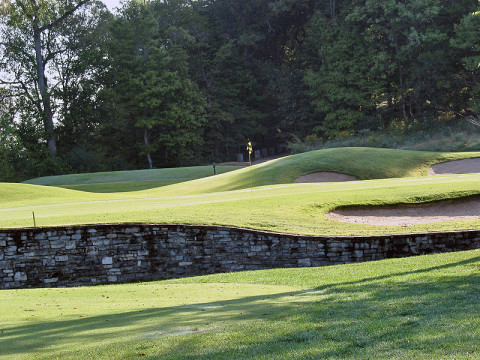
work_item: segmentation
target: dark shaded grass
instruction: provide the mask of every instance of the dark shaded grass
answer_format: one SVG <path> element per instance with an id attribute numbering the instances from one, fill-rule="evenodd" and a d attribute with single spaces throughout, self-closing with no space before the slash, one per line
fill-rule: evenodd
<path id="1" fill-rule="evenodd" d="M 112 344 L 106 347 L 93 347 L 87 351 L 60 354 L 57 358 L 112 358 L 133 359 L 144 353 L 143 359 L 285 359 L 291 358 L 314 359 L 369 359 L 387 358 L 410 359 L 415 357 L 424 359 L 465 358 L 480 358 L 480 275 L 476 271 L 480 266 L 480 255 L 470 258 L 441 265 L 357 279 L 352 281 L 339 281 L 305 290 L 265 296 L 250 296 L 236 300 L 207 303 L 211 308 L 204 309 L 181 306 L 96 316 L 83 319 L 47 322 L 3 329 L 0 338 L 0 355 L 27 353 L 35 349 L 45 358 L 53 358 L 48 349 L 59 338 L 87 344 L 95 341 L 96 336 L 88 332 L 95 329 L 112 338 Z M 314 275 L 322 276 L 322 269 L 299 269 Z M 183 334 L 178 334 L 178 329 L 192 329 Z M 147 320 L 149 326 L 137 328 Z M 139 335 L 144 334 L 153 334 L 153 338 Z M 279 270 L 270 272 L 278 275 Z"/>

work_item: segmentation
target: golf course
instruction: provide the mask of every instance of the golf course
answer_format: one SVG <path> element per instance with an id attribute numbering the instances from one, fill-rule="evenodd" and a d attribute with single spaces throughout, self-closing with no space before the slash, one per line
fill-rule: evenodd
<path id="1" fill-rule="evenodd" d="M 480 250 L 314 268 L 279 269 L 219 274 L 145 283 L 121 284 L 71 288 L 6 290 L 0 292 L 0 359 L 376 359 L 477 359 L 480 355 L 478 339 L 480 335 Z M 305 235 L 347 236 L 472 229 L 480 229 L 480 212 L 459 221 L 447 211 L 442 221 L 421 221 L 414 224 L 378 225 L 334 220 L 330 214 L 338 212 L 401 209 L 440 205 L 439 210 L 461 202 L 466 208 L 480 200 L 480 173 L 428 175 L 436 165 L 480 157 L 480 153 L 438 153 L 366 148 L 337 148 L 287 156 L 247 167 L 217 165 L 219 175 L 213 175 L 211 166 L 57 176 L 33 179 L 24 183 L 0 183 L 0 228 L 33 227 L 32 212 L 39 227 L 80 224 L 123 223 L 157 223 L 222 225 Z M 325 173 L 343 174 L 356 178 L 352 181 L 296 183 L 296 179 L 306 175 Z"/>
<path id="2" fill-rule="evenodd" d="M 431 165 L 451 161 L 479 157 L 480 153 L 439 153 L 366 148 L 343 148 L 313 151 L 272 160 L 248 167 L 218 166 L 220 175 L 213 176 L 212 166 L 171 169 L 143 170 L 128 172 L 69 175 L 33 179 L 22 184 L 2 184 L 0 191 L 0 228 L 28 227 L 33 225 L 32 214 L 34 212 L 37 226 L 110 223 L 158 223 L 223 225 L 306 235 L 360 235 L 478 228 L 478 219 L 390 226 L 386 225 L 355 224 L 331 220 L 324 215 L 336 209 L 367 207 L 392 207 L 410 204 L 425 204 L 449 200 L 472 198 L 480 194 L 479 182 L 480 174 L 456 174 L 428 176 Z M 330 172 L 354 176 L 358 181 L 307 183 L 293 183 L 298 177 L 319 172 Z"/>

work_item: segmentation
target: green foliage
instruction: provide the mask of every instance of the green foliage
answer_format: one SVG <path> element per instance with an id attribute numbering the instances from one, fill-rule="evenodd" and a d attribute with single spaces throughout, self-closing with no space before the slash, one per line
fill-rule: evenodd
<path id="1" fill-rule="evenodd" d="M 321 15 L 317 14 L 311 21 L 308 40 L 313 51 L 317 52 L 322 64 L 319 70 L 311 70 L 306 72 L 305 81 L 310 88 L 309 93 L 312 103 L 324 119 L 321 125 L 315 127 L 316 131 L 327 136 L 332 136 L 342 131 L 350 131 L 362 126 L 362 120 L 366 117 L 370 116 L 375 108 L 374 100 L 378 98 L 381 90 L 381 83 L 373 79 L 371 69 L 375 65 L 372 61 L 374 57 L 374 48 L 368 42 L 364 41 L 364 37 L 359 29 L 355 26 L 349 26 L 344 24 L 330 23 Z M 312 68 L 319 68 L 313 64 Z"/>
<path id="2" fill-rule="evenodd" d="M 474 13 L 466 15 L 459 24 L 455 27 L 456 36 L 451 40 L 451 44 L 461 52 L 461 59 L 466 72 L 463 73 L 461 78 L 463 87 L 462 92 L 467 98 L 468 103 L 472 109 L 476 114 L 480 114 L 480 42 L 478 36 L 478 31 L 480 27 L 480 8 Z"/>
<path id="3" fill-rule="evenodd" d="M 245 1 L 215 0 L 125 1 L 117 14 L 109 14 L 99 1 L 90 1 L 71 13 L 80 0 L 18 1 L 4 1 L 0 11 L 2 38 L 0 42 L 0 68 L 7 76 L 0 81 L 13 97 L 15 105 L 15 129 L 7 146 L 2 148 L 2 166 L 9 179 L 20 178 L 12 158 L 42 159 L 41 149 L 56 139 L 59 158 L 66 163 L 50 172 L 82 168 L 71 155 L 82 149 L 98 157 L 91 169 L 101 170 L 172 166 L 234 159 L 242 151 L 248 138 L 259 148 L 282 148 L 293 139 L 316 135 L 318 142 L 342 140 L 349 143 L 351 134 L 365 134 L 362 144 L 373 146 L 402 146 L 418 124 L 440 129 L 443 122 L 453 123 L 462 117 L 478 115 L 480 92 L 478 21 L 478 2 L 467 0 L 451 2 L 439 0 L 360 0 L 356 1 L 264 0 Z M 34 28 L 41 32 L 40 42 L 44 62 L 38 69 L 33 50 Z M 39 93 L 37 69 L 46 70 L 46 94 Z M 52 25 L 62 14 L 69 15 Z M 382 134 L 378 140 L 372 134 Z"/>
<path id="4" fill-rule="evenodd" d="M 117 116 L 122 116 L 136 134 L 135 141 L 140 155 L 146 155 L 150 163 L 153 156 L 161 165 L 191 163 L 195 158 L 196 152 L 202 145 L 201 129 L 204 122 L 204 101 L 195 83 L 188 76 L 188 55 L 184 48 L 192 39 L 181 29 L 170 27 L 163 33 L 159 33 L 154 15 L 149 7 L 139 2 L 131 2 L 122 7 L 122 15 L 112 23 L 112 37 L 110 47 L 110 54 L 113 66 L 109 75 L 113 84 L 112 91 L 120 109 Z"/>

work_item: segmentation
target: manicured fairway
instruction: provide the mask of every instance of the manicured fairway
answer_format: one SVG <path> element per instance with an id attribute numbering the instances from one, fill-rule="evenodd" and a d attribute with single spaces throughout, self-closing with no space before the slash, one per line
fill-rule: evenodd
<path id="1" fill-rule="evenodd" d="M 0 290 L 0 359 L 325 359 L 480 359 L 480 250 L 474 251 L 319 268 L 283 269 L 214 275 L 159 282 L 61 289 Z M 358 225 L 330 221 L 323 215 L 331 209 L 347 206 L 408 204 L 476 196 L 480 196 L 480 174 L 426 177 L 429 166 L 442 161 L 480 156 L 480 153 L 443 154 L 373 149 L 333 149 L 297 155 L 211 177 L 188 181 L 178 177 L 175 184 L 137 191 L 130 191 L 145 180 L 134 174 L 131 183 L 122 173 L 111 188 L 100 184 L 99 177 L 89 180 L 63 178 L 63 186 L 91 186 L 88 192 L 56 187 L 25 184 L 0 184 L 0 228 L 32 226 L 32 211 L 40 226 L 91 223 L 136 222 L 207 224 L 229 225 L 294 233 L 326 235 L 351 235 L 479 228 L 480 221 L 459 221 L 402 227 Z M 365 180 L 342 183 L 292 184 L 296 177 L 319 171 L 335 171 L 352 175 Z M 116 187 L 123 192 L 106 193 Z M 145 181 L 166 181 L 152 178 Z"/>
<path id="2" fill-rule="evenodd" d="M 480 251 L 472 251 L 317 268 L 283 269 L 226 274 L 150 283 L 60 289 L 0 290 L 0 359 L 233 359 L 478 359 L 480 355 L 480 286 Z"/>
<path id="3" fill-rule="evenodd" d="M 145 188 L 136 188 L 135 182 L 163 182 L 174 181 L 178 184 L 162 192 L 174 195 L 197 194 L 248 188 L 252 185 L 259 186 L 291 183 L 300 176 L 322 171 L 331 171 L 355 176 L 362 180 L 375 179 L 425 176 L 432 164 L 453 160 L 475 157 L 480 157 L 480 152 L 460 153 L 444 153 L 368 148 L 333 148 L 288 156 L 235 171 L 231 172 L 235 167 L 230 166 L 218 167 L 220 172 L 229 172 L 221 176 L 211 177 L 212 168 L 207 166 L 201 167 L 128 171 L 108 173 L 99 173 L 68 175 L 33 179 L 26 182 L 31 184 L 68 187 L 78 190 L 95 191 L 107 186 L 106 190 L 101 192 L 110 192 L 106 183 L 113 183 L 118 191 L 133 191 Z M 192 183 L 184 181 L 192 179 L 200 179 Z M 162 183 L 157 186 L 162 186 L 167 183 Z"/>
<path id="4" fill-rule="evenodd" d="M 476 156 L 480 153 L 462 153 L 444 154 L 380 149 L 351 148 L 328 150 L 296 155 L 219 175 L 141 191 L 104 194 L 96 194 L 52 187 L 41 187 L 24 184 L 1 184 L 0 189 L 0 228 L 31 226 L 33 210 L 39 226 L 91 223 L 130 222 L 203 224 L 227 225 L 294 233 L 325 235 L 351 235 L 479 228 L 479 220 L 459 221 L 401 227 L 345 224 L 328 220 L 323 214 L 337 207 L 369 205 L 386 205 L 418 203 L 480 195 L 480 174 L 370 180 L 342 183 L 290 184 L 296 177 L 313 171 L 330 170 L 348 172 L 361 178 L 379 178 L 394 174 L 399 175 L 425 174 L 432 163 L 449 159 Z M 415 166 L 403 166 L 404 162 L 413 162 Z"/>
<path id="5" fill-rule="evenodd" d="M 124 192 L 142 190 L 164 186 L 201 178 L 213 175 L 213 166 L 196 166 L 194 167 L 172 168 L 145 170 L 106 172 L 78 174 L 55 176 L 42 177 L 26 181 L 25 183 L 30 184 L 53 186 L 83 191 L 99 193 Z M 242 168 L 241 166 L 216 166 L 217 173 L 220 174 L 235 170 Z"/>

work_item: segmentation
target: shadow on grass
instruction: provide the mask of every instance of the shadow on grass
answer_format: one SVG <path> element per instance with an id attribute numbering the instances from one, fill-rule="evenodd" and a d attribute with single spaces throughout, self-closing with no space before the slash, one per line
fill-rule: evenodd
<path id="1" fill-rule="evenodd" d="M 253 296 L 232 300 L 165 308 L 157 308 L 77 319 L 30 324 L 4 329 L 0 336 L 0 355 L 7 355 L 35 353 L 48 355 L 50 346 L 58 342 L 91 344 L 82 350 L 101 356 L 103 347 L 94 343 L 103 336 L 121 352 L 126 343 L 145 342 L 162 342 L 161 348 L 146 345 L 146 359 L 256 359 L 260 357 L 274 359 L 293 358 L 408 358 L 416 355 L 422 358 L 442 358 L 455 356 L 478 358 L 480 354 L 478 339 L 480 335 L 480 274 L 464 269 L 462 276 L 441 272 L 449 268 L 467 266 L 480 267 L 480 256 L 471 259 L 439 266 L 323 286 L 309 290 L 259 296 Z M 205 331 L 212 340 L 205 346 L 201 339 Z M 221 334 L 230 334 L 226 338 Z"/>

